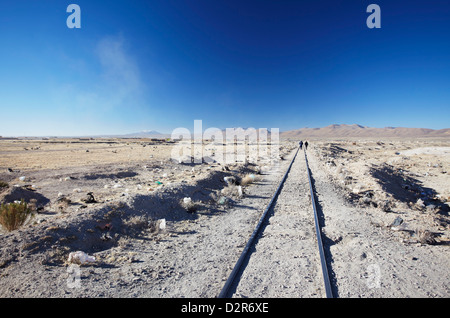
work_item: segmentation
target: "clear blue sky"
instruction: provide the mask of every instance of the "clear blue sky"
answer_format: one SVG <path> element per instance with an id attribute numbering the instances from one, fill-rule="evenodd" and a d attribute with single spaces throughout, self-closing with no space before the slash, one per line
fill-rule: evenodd
<path id="1" fill-rule="evenodd" d="M 450 127 L 450 4 L 448 0 L 411 1 L 389 0 L 304 1 L 226 0 L 170 0 L 116 1 L 72 0 L 68 1 L 0 0 L 0 135 L 79 135 L 125 133 L 147 130 L 156 130 L 169 133 L 176 127 L 185 127 L 193 131 L 194 119 L 203 119 L 203 128 L 211 127 L 224 128 L 231 127 L 278 128 L 282 131 L 304 127 L 320 127 L 332 124 L 358 124 L 374 127 L 396 126 L 440 129 Z M 71 2 L 81 6 L 81 29 L 68 29 L 66 8 Z M 381 29 L 368 29 L 366 8 L 372 2 L 381 7 Z"/>

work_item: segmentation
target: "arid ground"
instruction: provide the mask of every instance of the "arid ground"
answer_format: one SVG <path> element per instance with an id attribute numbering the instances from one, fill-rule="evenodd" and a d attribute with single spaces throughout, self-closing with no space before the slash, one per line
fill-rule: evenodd
<path id="1" fill-rule="evenodd" d="M 298 144 L 298 140 L 282 140 L 279 156 L 261 164 L 180 163 L 170 159 L 174 143 L 147 139 L 78 139 L 12 140 L 2 139 L 0 143 L 0 201 L 6 203 L 24 199 L 34 210 L 34 216 L 19 229 L 9 232 L 0 227 L 0 297 L 213 297 L 217 296 L 283 175 Z M 449 260 L 450 142 L 448 138 L 436 139 L 390 139 L 350 138 L 339 140 L 322 138 L 310 140 L 307 154 L 323 218 L 323 237 L 336 297 L 450 297 Z M 322 297 L 320 290 L 303 294 L 302 289 L 306 280 L 293 289 L 284 281 L 268 278 L 260 281 L 266 286 L 241 287 L 236 297 Z M 302 257 L 302 252 L 290 250 L 288 243 L 282 259 L 273 271 L 287 272 L 279 277 L 287 277 Z M 82 251 L 95 258 L 95 262 L 74 266 L 68 260 L 70 252 Z M 299 163 L 304 157 L 299 156 L 293 172 L 294 178 L 306 178 L 305 166 Z M 227 185 L 223 177 L 231 176 L 242 182 L 241 187 Z M 287 205 L 294 206 L 299 200 L 295 197 L 283 197 Z M 313 234 L 313 228 L 295 228 L 286 230 Z M 302 212 L 312 209 L 305 200 L 302 204 Z M 269 240 L 260 250 L 269 252 L 271 244 Z M 302 260 L 299 266 L 313 266 Z M 297 238 L 285 235 L 287 242 Z M 243 182 L 251 173 L 252 181 Z M 268 223 L 276 221 L 276 212 Z"/>

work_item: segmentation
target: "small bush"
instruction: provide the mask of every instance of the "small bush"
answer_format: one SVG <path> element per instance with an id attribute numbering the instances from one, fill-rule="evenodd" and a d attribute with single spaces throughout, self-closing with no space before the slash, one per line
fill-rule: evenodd
<path id="1" fill-rule="evenodd" d="M 418 241 L 423 244 L 427 244 L 431 245 L 436 244 L 436 241 L 434 237 L 433 233 L 427 230 L 417 230 L 416 233 L 418 237 Z"/>
<path id="2" fill-rule="evenodd" d="M 26 202 L 22 199 L 20 202 L 16 202 L 7 204 L 2 204 L 0 210 L 0 224 L 8 231 L 12 231 L 17 229 L 25 223 L 32 214 L 31 210 L 28 206 Z"/>
<path id="3" fill-rule="evenodd" d="M 224 196 L 232 198 L 240 198 L 244 195 L 243 194 L 242 186 L 232 185 L 228 185 L 228 186 L 221 190 L 221 195 Z"/>
<path id="4" fill-rule="evenodd" d="M 240 184 L 243 186 L 245 186 L 253 183 L 259 180 L 257 178 L 254 174 L 247 174 L 247 175 L 243 177 Z"/>
<path id="5" fill-rule="evenodd" d="M 9 187 L 8 183 L 4 182 L 5 181 L 0 181 L 0 192 L 3 188 L 4 189 Z"/>
<path id="6" fill-rule="evenodd" d="M 180 204 L 187 212 L 192 213 L 196 212 L 198 207 L 196 203 L 192 201 L 190 197 L 187 197 L 180 201 Z"/>

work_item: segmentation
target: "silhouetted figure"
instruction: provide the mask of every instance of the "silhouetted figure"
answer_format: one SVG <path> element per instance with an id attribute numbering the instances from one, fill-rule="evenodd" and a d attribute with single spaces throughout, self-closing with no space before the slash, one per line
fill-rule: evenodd
<path id="1" fill-rule="evenodd" d="M 306 140 L 304 144 L 305 146 L 305 150 L 307 150 L 308 144 L 308 143 Z"/>
<path id="2" fill-rule="evenodd" d="M 302 149 L 303 143 L 303 141 L 300 141 L 299 143 L 300 149 Z"/>

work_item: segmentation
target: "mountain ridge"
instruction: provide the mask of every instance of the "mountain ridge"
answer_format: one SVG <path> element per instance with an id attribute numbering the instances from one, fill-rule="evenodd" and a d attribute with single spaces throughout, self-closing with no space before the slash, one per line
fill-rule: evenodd
<path id="1" fill-rule="evenodd" d="M 298 129 L 281 132 L 280 136 L 284 138 L 317 137 L 329 138 L 332 137 L 407 137 L 450 137 L 450 128 L 439 129 L 437 130 L 426 128 L 391 127 L 378 128 L 359 125 L 360 124 L 333 124 L 324 127 L 316 128 L 312 128 L 306 127 Z"/>

